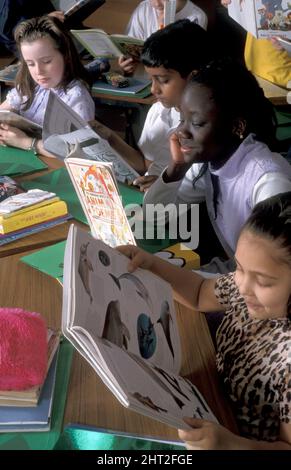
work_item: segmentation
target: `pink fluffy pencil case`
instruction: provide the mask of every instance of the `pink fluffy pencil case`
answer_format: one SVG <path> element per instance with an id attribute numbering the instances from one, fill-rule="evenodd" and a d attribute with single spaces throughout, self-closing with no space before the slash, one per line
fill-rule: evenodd
<path id="1" fill-rule="evenodd" d="M 45 322 L 38 313 L 25 311 L 19 308 L 0 308 L 0 390 L 22 390 L 34 386 L 42 384 L 46 375 L 47 361 L 47 330 Z"/>

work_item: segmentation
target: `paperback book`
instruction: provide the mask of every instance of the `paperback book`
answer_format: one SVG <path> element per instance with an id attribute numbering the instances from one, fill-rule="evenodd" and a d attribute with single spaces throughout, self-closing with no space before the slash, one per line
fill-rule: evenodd
<path id="1" fill-rule="evenodd" d="M 71 32 L 83 46 L 94 58 L 99 57 L 105 57 L 111 59 L 123 56 L 130 57 L 136 61 L 139 61 L 144 41 L 129 36 L 118 34 L 114 34 L 110 35 L 101 29 L 85 29 L 81 30 L 71 30 Z"/>
<path id="2" fill-rule="evenodd" d="M 181 345 L 171 288 L 169 284 L 147 271 L 139 269 L 132 273 L 127 272 L 128 258 L 82 230 L 72 225 L 69 232 L 65 251 L 62 320 L 62 332 L 84 358 L 85 358 L 123 406 L 174 427 L 189 428 L 182 418 L 186 416 L 216 421 L 215 417 L 197 388 L 188 380 L 178 375 L 181 367 Z"/>
<path id="3" fill-rule="evenodd" d="M 17 128 L 23 131 L 29 135 L 37 138 L 41 138 L 42 130 L 41 126 L 14 112 L 2 109 L 0 109 L 0 123 L 5 123 Z"/>
<path id="4" fill-rule="evenodd" d="M 139 176 L 137 172 L 111 147 L 107 141 L 100 136 L 76 113 L 53 93 L 50 92 L 44 119 L 43 134 L 44 146 L 46 150 L 63 160 L 76 148 L 76 144 L 78 144 L 78 157 L 88 159 L 95 161 L 112 163 L 114 172 L 118 181 L 127 183 L 132 181 Z"/>

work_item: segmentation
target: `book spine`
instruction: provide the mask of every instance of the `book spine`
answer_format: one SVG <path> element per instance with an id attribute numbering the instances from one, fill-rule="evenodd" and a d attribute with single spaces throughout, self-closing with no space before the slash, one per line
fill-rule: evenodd
<path id="1" fill-rule="evenodd" d="M 67 204 L 63 201 L 60 201 L 44 206 L 38 208 L 3 220 L 0 224 L 0 233 L 4 234 L 19 230 L 23 228 L 27 227 L 59 217 L 67 214 Z"/>
<path id="2" fill-rule="evenodd" d="M 40 202 L 17 210 L 9 213 L 2 213 L 2 215 L 0 215 L 0 224 L 2 224 L 3 220 L 12 217 L 14 217 L 22 213 L 30 211 L 40 207 L 54 203 L 60 200 L 60 198 L 58 197 L 52 197 L 54 198 L 44 200 Z"/>

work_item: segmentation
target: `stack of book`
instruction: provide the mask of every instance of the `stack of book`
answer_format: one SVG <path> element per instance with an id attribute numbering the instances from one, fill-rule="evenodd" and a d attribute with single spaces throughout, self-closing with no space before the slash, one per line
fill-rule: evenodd
<path id="1" fill-rule="evenodd" d="M 23 237 L 43 230 L 54 226 L 63 223 L 71 217 L 68 212 L 66 203 L 53 193 L 36 189 L 9 197 L 0 203 L 0 246 Z"/>
<path id="2" fill-rule="evenodd" d="M 60 341 L 60 333 L 52 330 L 48 328 L 48 352 L 47 375 L 42 385 L 23 390 L 10 390 L 0 391 L 0 432 L 41 431 L 45 431 L 50 430 L 52 407 L 55 385 L 57 365 L 57 359 Z"/>

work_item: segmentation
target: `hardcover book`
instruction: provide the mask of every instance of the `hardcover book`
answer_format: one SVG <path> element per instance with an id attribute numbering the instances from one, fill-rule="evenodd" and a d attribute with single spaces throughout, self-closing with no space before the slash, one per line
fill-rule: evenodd
<path id="1" fill-rule="evenodd" d="M 79 41 L 90 54 L 94 57 L 105 57 L 111 59 L 123 56 L 130 57 L 136 61 L 139 61 L 144 41 L 129 36 L 118 34 L 109 35 L 101 29 L 85 29 L 83 30 L 71 30 L 71 32 Z"/>
<path id="2" fill-rule="evenodd" d="M 93 85 L 92 89 L 94 92 L 107 94 L 114 95 L 122 95 L 126 96 L 133 95 L 139 95 L 139 97 L 145 97 L 151 95 L 151 82 L 150 80 L 131 77 L 127 77 L 128 85 L 125 87 L 120 88 L 112 85 L 101 80 L 97 80 Z"/>
<path id="3" fill-rule="evenodd" d="M 129 243 L 136 244 L 120 198 L 118 189 L 112 169 L 112 165 L 99 162 L 94 162 L 81 158 L 75 158 L 70 156 L 64 160 L 79 199 L 90 226 L 91 232 L 94 237 L 102 240 L 111 246 L 115 246 Z"/>
<path id="4" fill-rule="evenodd" d="M 72 225 L 69 232 L 65 251 L 62 320 L 62 332 L 84 358 L 85 358 L 123 406 L 169 425 L 180 428 L 189 428 L 182 418 L 188 416 L 216 421 L 204 398 L 190 381 L 178 375 L 181 365 L 181 346 L 171 287 L 168 283 L 145 270 L 138 269 L 133 273 L 127 272 L 128 258 L 82 230 Z"/>
<path id="5" fill-rule="evenodd" d="M 266 38 L 274 36 L 279 36 L 283 38 L 291 40 L 291 4 L 289 0 L 283 0 L 279 1 L 275 0 L 270 0 L 266 1 L 262 0 L 233 0 L 228 6 L 229 15 L 244 28 L 257 38 Z"/>

